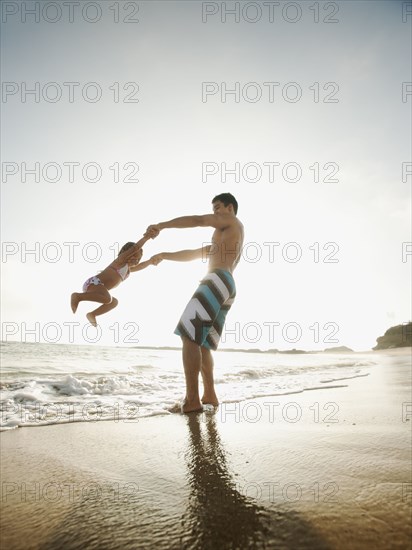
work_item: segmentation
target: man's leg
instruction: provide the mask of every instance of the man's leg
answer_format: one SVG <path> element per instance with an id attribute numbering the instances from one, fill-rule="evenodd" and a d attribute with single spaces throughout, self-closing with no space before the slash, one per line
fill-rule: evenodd
<path id="1" fill-rule="evenodd" d="M 201 372 L 203 383 L 204 389 L 203 396 L 201 400 L 203 404 L 210 404 L 214 406 L 218 406 L 219 402 L 215 392 L 214 385 L 213 370 L 214 364 L 213 357 L 210 350 L 202 346 L 201 348 Z"/>
<path id="2" fill-rule="evenodd" d="M 202 409 L 202 404 L 199 395 L 199 375 L 201 368 L 202 357 L 199 345 L 186 337 L 182 337 L 183 345 L 182 353 L 185 377 L 186 381 L 186 398 L 182 408 L 184 413 Z"/>

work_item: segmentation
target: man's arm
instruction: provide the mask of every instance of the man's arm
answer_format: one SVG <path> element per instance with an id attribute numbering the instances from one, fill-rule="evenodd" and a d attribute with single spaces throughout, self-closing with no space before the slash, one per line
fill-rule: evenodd
<path id="1" fill-rule="evenodd" d="M 175 251 L 177 252 L 163 252 L 155 255 L 151 258 L 156 266 L 161 260 L 182 261 L 191 261 L 196 259 L 205 258 L 210 251 L 212 245 L 207 245 L 198 249 Z"/>
<path id="2" fill-rule="evenodd" d="M 161 222 L 157 224 L 151 225 L 148 227 L 147 232 L 159 232 L 164 229 L 173 228 L 178 228 L 211 227 L 223 229 L 229 226 L 233 220 L 233 216 L 226 214 L 207 214 L 205 215 L 183 216 L 165 222 Z"/>

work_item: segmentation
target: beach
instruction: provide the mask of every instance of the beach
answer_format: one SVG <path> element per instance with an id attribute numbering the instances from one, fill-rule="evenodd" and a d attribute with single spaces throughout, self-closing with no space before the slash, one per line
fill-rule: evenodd
<path id="1" fill-rule="evenodd" d="M 170 415 L 128 420 L 76 423 L 15 429 L 1 433 L 2 515 L 1 546 L 9 549 L 142 548 L 410 548 L 412 495 L 410 430 L 412 413 L 410 386 L 410 348 L 376 353 L 377 364 L 369 374 L 323 389 L 223 404 L 217 411 L 186 415 Z"/>

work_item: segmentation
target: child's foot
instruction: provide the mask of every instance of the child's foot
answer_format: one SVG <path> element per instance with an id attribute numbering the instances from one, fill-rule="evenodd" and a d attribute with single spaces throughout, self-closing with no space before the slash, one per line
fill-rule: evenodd
<path id="1" fill-rule="evenodd" d="M 74 314 L 76 312 L 79 302 L 78 293 L 72 293 L 71 298 L 71 308 Z"/>
<path id="2" fill-rule="evenodd" d="M 97 327 L 97 324 L 95 316 L 93 313 L 88 313 L 86 316 L 89 322 L 92 326 Z"/>

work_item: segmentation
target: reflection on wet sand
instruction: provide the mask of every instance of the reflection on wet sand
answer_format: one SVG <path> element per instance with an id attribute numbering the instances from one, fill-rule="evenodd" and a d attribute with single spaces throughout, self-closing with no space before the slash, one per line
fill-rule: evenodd
<path id="1" fill-rule="evenodd" d="M 226 452 L 218 431 L 214 414 L 188 415 L 187 421 L 189 430 L 188 447 L 185 455 L 188 471 L 188 481 L 190 488 L 190 496 L 187 510 L 182 519 L 183 532 L 181 541 L 184 548 L 215 549 L 234 548 L 312 548 L 323 549 L 328 548 L 315 534 L 307 523 L 294 512 L 282 512 L 260 505 L 253 499 L 240 493 L 236 486 L 235 475 L 230 469 Z"/>
<path id="2" fill-rule="evenodd" d="M 185 522 L 184 529 L 190 537 L 190 544 L 197 543 L 200 548 L 218 548 L 227 547 L 230 543 L 236 548 L 248 548 L 252 543 L 265 540 L 267 532 L 265 525 L 267 520 L 264 516 L 262 507 L 255 505 L 252 500 L 241 495 L 236 488 L 234 479 L 228 467 L 226 453 L 219 436 L 214 416 L 209 414 L 205 414 L 206 423 L 201 422 L 201 415 L 189 415 L 188 419 L 189 433 L 189 446 L 185 457 L 188 469 L 188 479 L 191 491 L 187 514 L 184 518 Z"/>
<path id="3" fill-rule="evenodd" d="M 176 433 L 164 434 L 165 424 L 163 419 L 150 423 L 152 433 L 126 425 L 122 428 L 115 425 L 85 426 L 80 430 L 74 426 L 69 430 L 84 436 L 73 440 L 81 466 L 77 469 L 68 469 L 66 463 L 46 457 L 43 464 L 39 458 L 42 454 L 34 453 L 31 462 L 34 474 L 33 483 L 43 479 L 45 484 L 54 480 L 62 486 L 69 484 L 79 487 L 95 486 L 101 488 L 101 493 L 84 498 L 62 499 L 56 502 L 28 500 L 14 505 L 12 499 L 6 511 L 6 524 L 12 525 L 11 518 L 18 514 L 26 533 L 31 533 L 30 545 L 6 544 L 7 548 L 40 548 L 44 550 L 137 550 L 164 550 L 309 549 L 324 550 L 328 548 L 314 527 L 290 504 L 259 501 L 243 494 L 237 485 L 237 477 L 219 431 L 220 425 L 214 415 L 194 414 L 178 418 L 174 423 Z M 120 488 L 132 483 L 140 488 L 133 496 L 122 490 L 118 496 L 112 494 L 113 481 L 93 470 L 95 456 L 100 448 L 104 449 L 107 464 L 120 481 Z M 278 456 L 274 451 L 276 443 L 272 441 L 268 456 L 261 473 L 269 479 L 279 466 Z M 62 451 L 67 448 L 67 439 L 60 435 L 57 427 L 54 432 Z M 107 433 L 123 443 L 124 447 L 104 443 Z M 21 541 L 22 536 L 11 537 L 9 529 L 9 539 Z M 178 437 L 177 445 L 171 444 L 172 437 Z M 311 517 L 318 519 L 313 509 Z M 89 446 L 85 446 L 86 434 Z"/>

